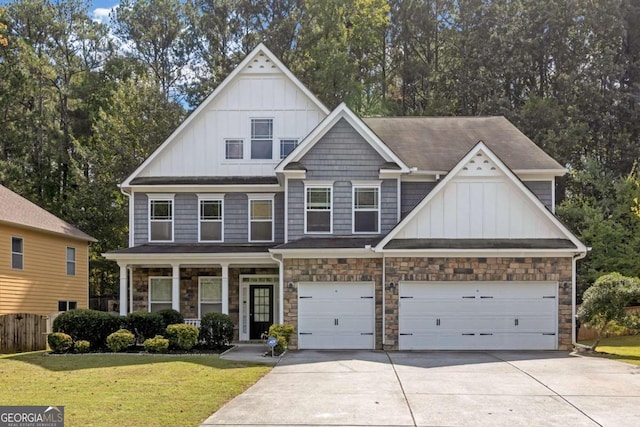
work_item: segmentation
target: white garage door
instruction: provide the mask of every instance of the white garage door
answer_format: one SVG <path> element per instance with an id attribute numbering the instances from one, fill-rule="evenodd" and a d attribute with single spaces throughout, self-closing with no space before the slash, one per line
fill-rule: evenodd
<path id="1" fill-rule="evenodd" d="M 374 283 L 300 283 L 298 287 L 298 348 L 303 349 L 373 349 L 375 345 L 375 308 Z"/>
<path id="2" fill-rule="evenodd" d="M 399 286 L 399 349 L 436 349 L 440 350 L 469 349 L 557 349 L 557 284 L 545 282 L 500 282 L 496 283 L 472 282 L 401 282 Z"/>

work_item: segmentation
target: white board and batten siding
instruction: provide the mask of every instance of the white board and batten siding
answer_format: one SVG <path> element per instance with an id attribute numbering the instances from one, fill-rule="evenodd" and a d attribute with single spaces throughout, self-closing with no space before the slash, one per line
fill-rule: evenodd
<path id="1" fill-rule="evenodd" d="M 399 350 L 557 350 L 557 283 L 553 282 L 399 282 Z"/>
<path id="2" fill-rule="evenodd" d="M 373 282 L 342 283 L 298 283 L 298 349 L 375 349 L 375 294 Z"/>
<path id="3" fill-rule="evenodd" d="M 250 70 L 244 70 L 210 102 L 208 106 L 189 122 L 175 138 L 138 176 L 142 177 L 163 176 L 272 176 L 274 167 L 280 162 L 280 139 L 296 139 L 300 142 L 326 115 L 287 76 L 276 69 L 270 72 L 256 73 Z M 269 160 L 250 160 L 251 122 L 254 118 L 273 119 L 273 158 Z M 225 160 L 225 139 L 242 139 L 244 143 L 244 160 Z"/>

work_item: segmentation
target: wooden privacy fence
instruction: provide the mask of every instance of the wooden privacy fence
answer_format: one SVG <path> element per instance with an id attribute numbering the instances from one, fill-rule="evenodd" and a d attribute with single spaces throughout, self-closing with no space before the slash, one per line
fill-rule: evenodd
<path id="1" fill-rule="evenodd" d="M 597 336 L 596 330 L 586 326 L 581 325 L 579 329 L 578 334 L 577 340 L 594 340 Z M 627 307 L 625 310 L 628 312 L 632 312 L 636 313 L 640 312 L 640 306 L 635 306 L 631 307 Z M 634 332 L 623 328 L 621 331 L 621 335 L 630 335 L 634 333 Z M 604 334 L 605 337 L 612 336 L 609 332 Z"/>
<path id="2" fill-rule="evenodd" d="M 0 353 L 6 353 L 45 350 L 47 345 L 47 316 L 36 314 L 31 314 L 22 313 L 14 314 L 0 315 Z"/>

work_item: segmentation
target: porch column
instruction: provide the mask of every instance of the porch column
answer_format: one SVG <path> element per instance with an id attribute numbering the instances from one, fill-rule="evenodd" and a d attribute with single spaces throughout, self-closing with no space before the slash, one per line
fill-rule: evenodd
<path id="1" fill-rule="evenodd" d="M 120 282 L 119 305 L 119 312 L 121 316 L 127 316 L 127 308 L 128 294 L 127 290 L 128 278 L 127 264 L 123 263 L 118 263 L 120 270 Z"/>
<path id="2" fill-rule="evenodd" d="M 180 312 L 180 297 L 179 286 L 180 272 L 180 268 L 179 264 L 172 264 L 172 309 Z"/>
<path id="3" fill-rule="evenodd" d="M 222 283 L 222 314 L 229 314 L 229 269 L 228 264 L 221 264 L 222 270 L 221 285 Z"/>

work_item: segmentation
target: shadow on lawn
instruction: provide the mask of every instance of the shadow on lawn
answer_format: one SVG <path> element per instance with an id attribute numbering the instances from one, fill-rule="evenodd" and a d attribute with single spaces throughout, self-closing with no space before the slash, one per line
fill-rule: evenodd
<path id="1" fill-rule="evenodd" d="M 51 371 L 73 371 L 85 369 L 93 369 L 119 367 L 174 362 L 191 363 L 218 369 L 234 369 L 247 367 L 262 366 L 262 364 L 235 361 L 223 360 L 216 354 L 172 355 L 126 354 L 98 354 L 94 353 L 78 355 L 51 355 L 44 352 L 32 352 L 5 356 L 1 359 L 18 361 L 38 366 Z"/>

